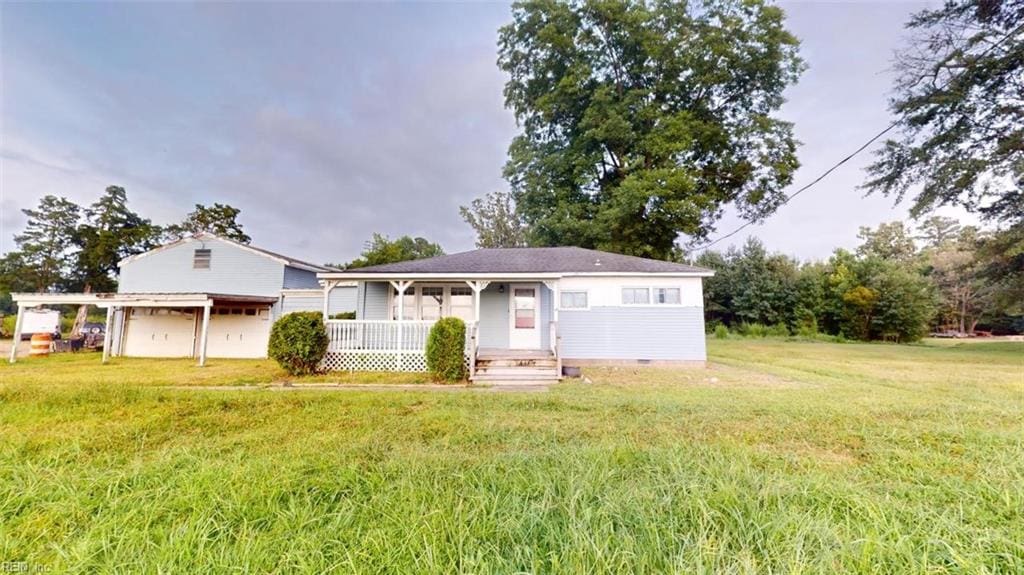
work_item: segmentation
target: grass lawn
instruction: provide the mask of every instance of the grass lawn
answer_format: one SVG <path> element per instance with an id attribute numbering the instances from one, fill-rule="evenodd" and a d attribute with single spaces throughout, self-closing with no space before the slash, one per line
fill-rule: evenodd
<path id="1" fill-rule="evenodd" d="M 21 362 L 0 367 L 0 561 L 20 561 L 55 572 L 210 572 L 663 573 L 1023 573 L 1024 562 L 1024 343 L 902 346 L 787 342 L 779 340 L 711 340 L 709 370 L 597 369 L 586 372 L 594 384 L 566 383 L 544 394 L 405 391 L 228 391 L 167 389 L 165 385 L 260 384 L 281 378 L 274 365 L 259 361 L 213 361 L 203 370 L 186 361 L 118 359 L 104 368 L 94 355 Z"/>

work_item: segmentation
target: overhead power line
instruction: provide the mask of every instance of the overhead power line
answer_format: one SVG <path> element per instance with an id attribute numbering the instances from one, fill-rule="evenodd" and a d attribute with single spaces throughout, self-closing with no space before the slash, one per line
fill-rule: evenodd
<path id="1" fill-rule="evenodd" d="M 901 120 L 896 120 L 876 134 L 855 150 L 830 167 L 813 180 L 786 197 L 778 206 L 780 208 L 799 195 L 824 179 L 837 169 L 862 152 L 881 137 L 901 124 Z M 748 221 L 730 232 L 698 247 L 692 248 L 693 252 L 705 250 L 735 235 L 744 229 L 758 222 L 754 221 Z M 980 59 L 999 46 L 1007 39 L 1013 36 L 1018 32 L 1024 30 L 1024 23 L 1009 32 L 977 56 Z M 950 77 L 937 89 L 941 91 L 947 87 L 956 79 L 966 74 L 967 69 L 958 74 Z"/>

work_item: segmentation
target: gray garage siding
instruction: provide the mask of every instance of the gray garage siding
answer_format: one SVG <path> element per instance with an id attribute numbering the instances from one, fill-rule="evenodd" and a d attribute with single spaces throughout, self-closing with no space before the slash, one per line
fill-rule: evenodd
<path id="1" fill-rule="evenodd" d="M 284 271 L 283 288 L 288 289 L 315 289 L 321 287 L 316 276 L 316 272 L 305 270 L 290 266 L 285 266 Z"/>
<path id="2" fill-rule="evenodd" d="M 187 242 L 164 249 L 126 263 L 121 267 L 118 292 L 125 293 L 151 292 L 156 293 L 216 293 L 248 295 L 278 296 L 282 286 L 285 265 L 246 249 L 213 239 L 205 239 L 201 241 Z M 211 249 L 210 269 L 193 269 L 194 251 L 197 247 Z"/>
<path id="3" fill-rule="evenodd" d="M 703 307 L 653 307 L 599 307 L 588 310 L 560 310 L 559 315 L 559 330 L 562 337 L 561 350 L 563 357 L 576 359 L 669 360 L 691 360 L 702 361 L 706 359 Z"/>

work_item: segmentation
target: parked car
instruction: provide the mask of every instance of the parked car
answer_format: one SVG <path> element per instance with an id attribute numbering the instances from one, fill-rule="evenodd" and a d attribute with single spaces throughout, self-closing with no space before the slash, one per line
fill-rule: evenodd
<path id="1" fill-rule="evenodd" d="M 32 335 L 39 333 L 50 333 L 54 340 L 61 339 L 60 326 L 60 312 L 56 310 L 42 309 L 29 309 L 25 311 L 22 319 L 21 334 L 21 339 L 26 340 L 30 339 Z"/>
<path id="2" fill-rule="evenodd" d="M 97 322 L 85 322 L 79 333 L 80 337 L 83 339 L 85 348 L 93 348 L 102 347 L 105 335 L 105 324 Z"/>

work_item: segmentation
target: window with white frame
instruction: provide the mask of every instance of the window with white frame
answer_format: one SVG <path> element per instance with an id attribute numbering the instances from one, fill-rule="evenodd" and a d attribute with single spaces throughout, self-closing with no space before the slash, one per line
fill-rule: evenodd
<path id="1" fill-rule="evenodd" d="M 654 303 L 659 304 L 663 304 L 676 305 L 680 304 L 681 299 L 680 288 L 670 287 L 665 288 L 653 288 L 654 298 Z"/>
<path id="2" fill-rule="evenodd" d="M 475 317 L 474 292 L 467 286 L 448 286 L 430 285 L 418 286 L 414 285 L 407 288 L 404 294 L 403 316 L 405 320 L 422 320 L 431 321 L 450 316 L 458 317 L 466 321 L 473 321 Z M 397 320 L 399 299 L 397 290 L 391 289 L 391 320 Z"/>
<path id="3" fill-rule="evenodd" d="M 650 303 L 650 292 L 649 288 L 625 287 L 627 288 L 622 288 L 622 305 L 645 305 Z"/>
<path id="4" fill-rule="evenodd" d="M 560 309 L 586 309 L 588 305 L 587 291 L 572 290 L 574 291 L 560 291 Z"/>
<path id="5" fill-rule="evenodd" d="M 464 321 L 469 322 L 475 320 L 474 305 L 474 294 L 472 289 L 467 286 L 450 286 L 449 316 L 458 317 Z"/>
<path id="6" fill-rule="evenodd" d="M 445 306 L 444 287 L 425 286 L 420 289 L 420 312 L 419 317 L 423 320 L 436 320 L 444 316 L 445 312 Z"/>

